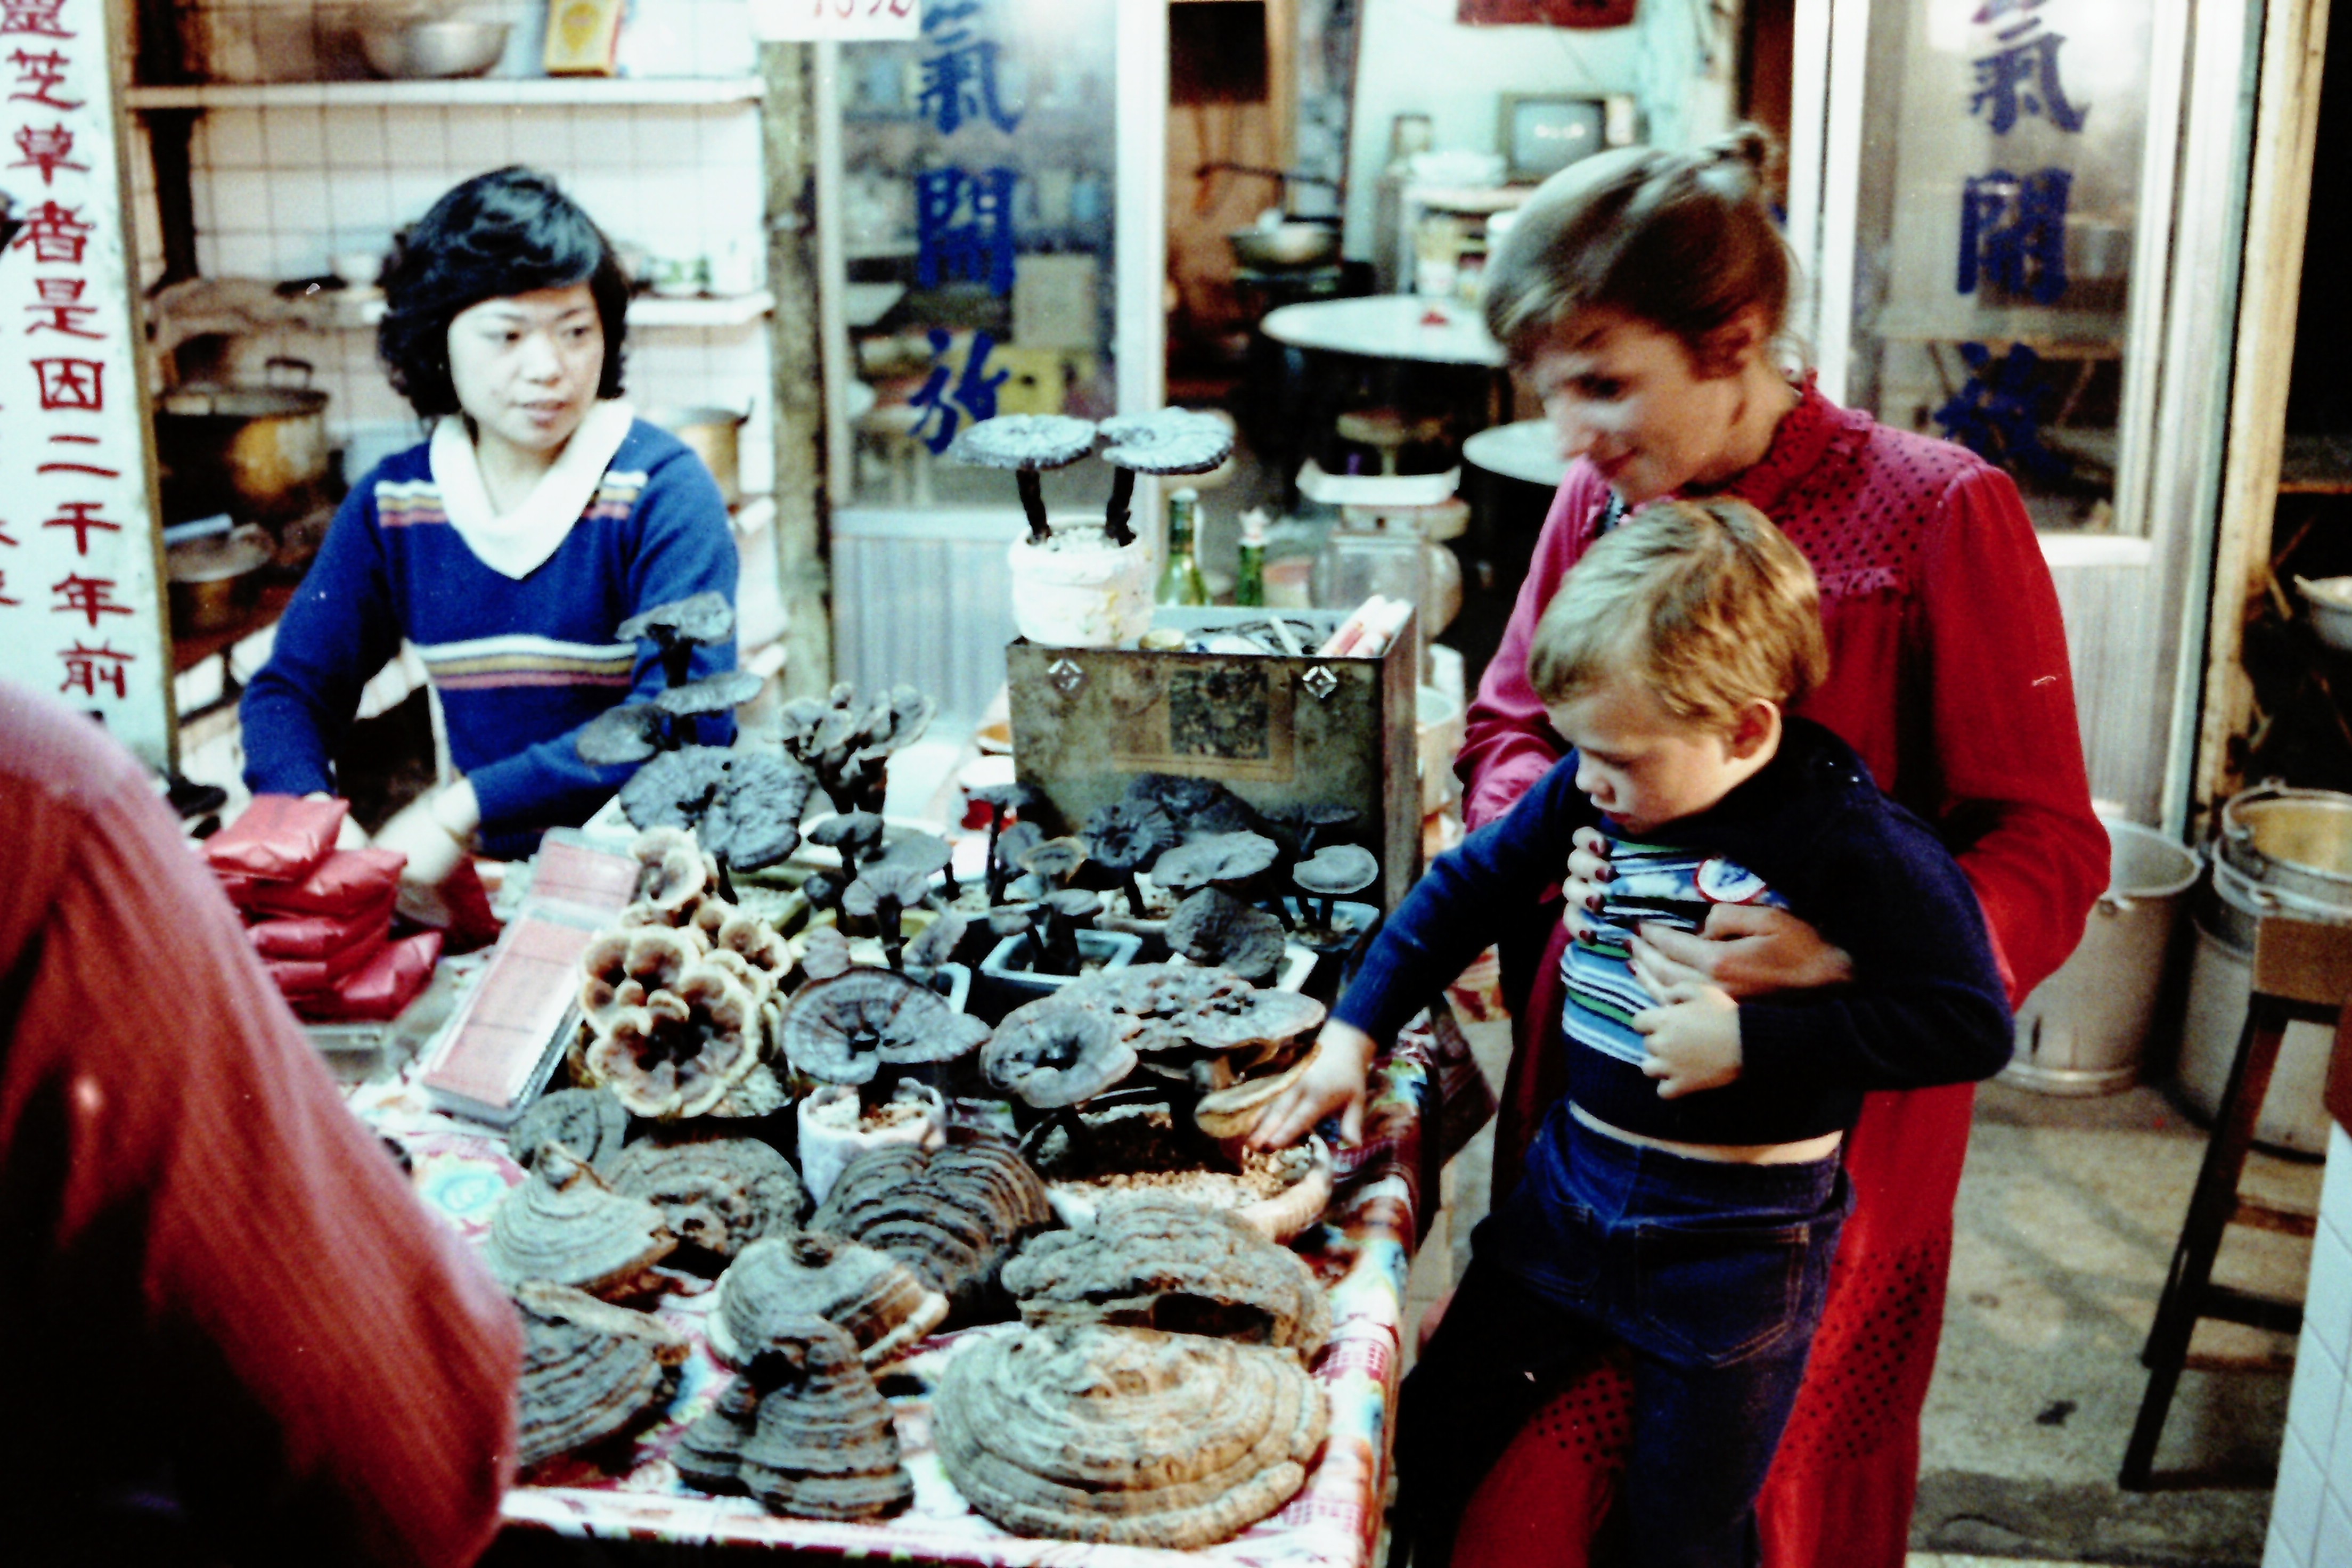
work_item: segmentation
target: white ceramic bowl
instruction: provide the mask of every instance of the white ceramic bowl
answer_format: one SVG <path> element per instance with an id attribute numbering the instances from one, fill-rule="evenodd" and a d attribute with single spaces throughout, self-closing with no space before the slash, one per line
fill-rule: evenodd
<path id="1" fill-rule="evenodd" d="M 2340 650 L 2352 651 L 2352 575 L 2311 580 L 2297 576 L 2294 581 L 2299 594 L 2310 612 L 2315 633 L 2325 645 Z"/>
<path id="2" fill-rule="evenodd" d="M 361 35 L 362 48 L 371 68 L 383 77 L 396 79 L 450 79 L 485 75 L 499 62 L 510 27 L 508 23 L 457 20 L 420 20 L 401 25 L 364 28 Z"/>

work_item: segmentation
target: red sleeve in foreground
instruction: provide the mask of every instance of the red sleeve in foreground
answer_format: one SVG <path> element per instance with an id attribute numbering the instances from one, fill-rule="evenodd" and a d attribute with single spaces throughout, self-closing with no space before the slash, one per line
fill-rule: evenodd
<path id="1" fill-rule="evenodd" d="M 504 1296 L 411 1192 L 376 1139 L 350 1113 L 212 884 L 132 763 L 78 715 L 26 703 L 0 692 L 0 727 L 13 761 L 0 772 L 0 827 L 41 833 L 57 876 L 17 898 L 42 900 L 24 953 L 34 956 L 0 1074 L 0 1140 L 55 1142 L 66 1152 L 53 1237 L 38 1238 L 62 1277 L 117 1279 L 143 1298 L 136 1344 L 58 1344 L 44 1354 L 149 1361 L 158 1385 L 139 1390 L 146 1419 L 162 1424 L 189 1515 L 236 1555 L 318 1562 L 460 1565 L 475 1560 L 496 1532 L 498 1502 L 512 1474 L 520 1331 Z"/>

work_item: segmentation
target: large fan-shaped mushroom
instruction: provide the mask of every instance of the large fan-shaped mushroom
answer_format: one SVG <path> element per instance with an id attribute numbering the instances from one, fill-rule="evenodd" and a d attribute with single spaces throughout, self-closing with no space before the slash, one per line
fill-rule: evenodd
<path id="1" fill-rule="evenodd" d="M 561 1143 L 548 1142 L 539 1150 L 530 1179 L 506 1194 L 493 1215 L 482 1256 L 495 1276 L 509 1284 L 540 1279 L 602 1296 L 631 1292 L 646 1271 L 677 1246 L 658 1210 L 651 1203 L 614 1193 L 579 1156 Z"/>
<path id="2" fill-rule="evenodd" d="M 1284 929 L 1273 916 L 1251 907 L 1214 887 L 1206 887 L 1186 898 L 1169 921 L 1167 937 L 1170 946 L 1202 964 L 1224 968 L 1253 982 L 1269 978 L 1280 965 L 1286 947 Z"/>
<path id="3" fill-rule="evenodd" d="M 1136 876 L 1180 841 L 1174 822 L 1157 805 L 1146 800 L 1124 798 L 1099 808 L 1088 819 L 1082 836 L 1088 853 L 1097 865 L 1119 878 L 1131 914 L 1139 917 L 1145 912 Z"/>
<path id="4" fill-rule="evenodd" d="M 641 1116 L 667 1119 L 705 1114 L 747 1075 L 757 1060 L 761 1038 L 759 1005 L 750 991 L 721 966 L 696 963 L 662 988 L 649 989 L 642 1004 L 621 1008 L 583 1056 L 583 1064 L 593 1081 L 608 1087 L 625 1108 Z"/>
<path id="5" fill-rule="evenodd" d="M 1097 429 L 1091 421 L 1056 415 L 1005 415 L 971 424 L 955 441 L 949 454 L 953 460 L 1013 471 L 1034 544 L 1043 545 L 1052 535 L 1037 474 L 1040 469 L 1063 468 L 1083 457 L 1092 447 Z"/>
<path id="6" fill-rule="evenodd" d="M 1231 892 L 1272 865 L 1279 850 L 1272 840 L 1251 831 L 1236 831 L 1200 837 L 1162 854 L 1153 868 L 1152 877 L 1159 885 L 1181 895 L 1212 886 Z"/>
<path id="7" fill-rule="evenodd" d="M 646 761 L 670 744 L 670 731 L 664 710 L 655 703 L 625 703 L 607 709 L 583 726 L 576 737 L 573 747 L 582 760 L 596 766 L 621 765 Z"/>
<path id="8" fill-rule="evenodd" d="M 638 826 L 671 826 L 695 828 L 702 848 L 737 869 L 754 869 L 781 862 L 799 845 L 798 826 L 814 782 L 805 770 L 786 759 L 750 752 L 708 747 L 689 747 L 656 756 L 621 787 L 621 804 L 631 823 Z"/>
<path id="9" fill-rule="evenodd" d="M 654 700 L 661 711 L 679 718 L 730 711 L 758 696 L 764 684 L 763 679 L 749 670 L 737 669 L 719 672 L 697 681 L 666 689 Z"/>
<path id="10" fill-rule="evenodd" d="M 1369 888 L 1379 878 L 1378 859 L 1368 850 L 1354 845 L 1332 845 L 1319 849 L 1294 868 L 1293 879 L 1303 894 L 1320 898 L 1322 906 L 1315 921 L 1327 931 L 1331 925 L 1337 900 Z"/>
<path id="11" fill-rule="evenodd" d="M 1036 1109 L 1055 1109 L 1076 1104 L 1121 1082 L 1137 1065 L 1137 1053 L 1114 1026 L 1107 1012 L 1063 1005 L 1050 997 L 1019 1006 L 1007 1016 L 982 1052 L 982 1068 L 990 1082 Z"/>
<path id="12" fill-rule="evenodd" d="M 695 647 L 719 644 L 731 636 L 734 626 L 733 607 L 727 595 L 713 590 L 654 607 L 624 620 L 614 634 L 620 641 L 652 640 L 659 650 L 667 683 L 674 688 L 685 682 Z"/>
<path id="13" fill-rule="evenodd" d="M 989 1037 L 987 1025 L 951 1009 L 936 994 L 892 971 L 856 967 L 831 978 L 806 984 L 786 1003 L 780 1020 L 781 1046 L 794 1069 L 824 1082 L 865 1088 L 877 1083 L 885 1066 L 904 1067 L 940 1064 L 971 1053 Z"/>

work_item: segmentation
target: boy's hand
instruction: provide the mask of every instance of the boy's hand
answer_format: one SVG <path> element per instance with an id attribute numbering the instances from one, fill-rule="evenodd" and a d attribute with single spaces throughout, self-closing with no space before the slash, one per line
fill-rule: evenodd
<path id="1" fill-rule="evenodd" d="M 1766 907 L 1722 904 L 1712 908 L 1702 933 L 1685 932 L 1657 922 L 1643 922 L 1631 949 L 1634 975 L 1654 995 L 1664 995 L 1678 985 L 1691 984 L 1717 986 L 1737 999 L 1771 992 L 1840 984 L 1854 978 L 1850 954 L 1825 941 L 1812 926 L 1785 910 Z"/>
<path id="2" fill-rule="evenodd" d="M 1590 935 L 1590 916 L 1598 911 L 1612 870 L 1605 856 L 1606 840 L 1596 828 L 1577 828 L 1562 886 L 1565 906 L 1564 916 L 1571 937 L 1581 940 Z"/>
<path id="3" fill-rule="evenodd" d="M 1332 1020 L 1318 1033 L 1315 1058 L 1301 1078 L 1265 1106 L 1247 1141 L 1255 1149 L 1281 1148 L 1297 1142 L 1335 1110 L 1340 1113 L 1340 1140 L 1349 1148 L 1360 1142 L 1369 1068 L 1378 1046 L 1371 1037 L 1352 1026 Z"/>
<path id="4" fill-rule="evenodd" d="M 1646 1075 L 1659 1080 L 1658 1095 L 1665 1100 L 1729 1084 L 1740 1076 L 1742 1061 L 1737 1002 L 1718 986 L 1685 983 L 1670 989 L 1664 1005 L 1645 1009 L 1633 1016 L 1632 1026 L 1644 1036 L 1647 1054 L 1641 1067 Z"/>

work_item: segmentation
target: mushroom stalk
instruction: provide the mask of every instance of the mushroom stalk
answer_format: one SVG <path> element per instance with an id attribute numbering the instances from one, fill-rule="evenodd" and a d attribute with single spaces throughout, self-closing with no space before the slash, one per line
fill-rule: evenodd
<path id="1" fill-rule="evenodd" d="M 725 854 L 719 853 L 713 856 L 717 872 L 718 889 L 720 897 L 730 904 L 738 902 L 738 898 L 731 878 L 729 859 Z"/>
<path id="2" fill-rule="evenodd" d="M 1024 510 L 1030 526 L 1029 543 L 1041 547 L 1047 542 L 1051 533 L 1037 470 L 1024 467 L 1016 471 L 1016 483 Z"/>
<path id="3" fill-rule="evenodd" d="M 1003 902 L 1004 869 L 998 858 L 997 845 L 1004 814 L 1003 808 L 990 807 L 987 826 L 987 851 L 984 863 L 983 882 L 988 907 L 993 908 Z"/>
<path id="4" fill-rule="evenodd" d="M 1122 467 L 1114 468 L 1113 484 L 1105 514 L 1105 535 L 1115 546 L 1124 547 L 1135 542 L 1135 536 L 1129 524 L 1130 503 L 1134 486 L 1134 470 Z"/>
<path id="5" fill-rule="evenodd" d="M 1131 868 L 1123 873 L 1122 887 L 1130 914 L 1137 919 L 1141 919 L 1145 913 L 1145 905 L 1140 892 L 1137 873 Z"/>
<path id="6" fill-rule="evenodd" d="M 665 627 L 655 627 L 652 633 L 660 649 L 660 658 L 667 686 L 675 687 L 687 683 L 696 646 L 690 641 L 679 638 Z"/>
<path id="7" fill-rule="evenodd" d="M 877 900 L 877 920 L 886 956 L 887 966 L 893 971 L 903 972 L 902 955 L 905 943 L 901 921 L 901 907 L 897 900 L 885 898 Z"/>

